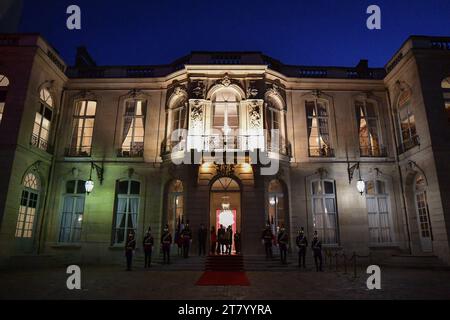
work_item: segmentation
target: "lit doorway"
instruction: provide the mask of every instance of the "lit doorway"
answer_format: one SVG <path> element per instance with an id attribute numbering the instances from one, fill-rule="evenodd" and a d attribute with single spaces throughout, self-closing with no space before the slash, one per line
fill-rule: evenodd
<path id="1" fill-rule="evenodd" d="M 231 225 L 233 234 L 233 238 L 236 232 L 241 232 L 241 197 L 239 184 L 233 179 L 229 177 L 223 177 L 216 180 L 211 186 L 210 199 L 210 228 L 214 226 L 216 234 L 221 224 L 226 228 Z M 232 254 L 235 252 L 234 245 L 234 237 L 233 240 Z"/>

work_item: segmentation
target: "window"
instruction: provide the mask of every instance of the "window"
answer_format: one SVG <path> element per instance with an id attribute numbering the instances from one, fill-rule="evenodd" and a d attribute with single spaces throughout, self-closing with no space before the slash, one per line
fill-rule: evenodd
<path id="1" fill-rule="evenodd" d="M 268 192 L 268 214 L 267 221 L 270 225 L 274 234 L 277 234 L 279 230 L 282 226 L 286 228 L 286 222 L 285 215 L 286 217 L 285 208 L 285 202 L 284 191 L 281 182 L 278 180 L 273 180 L 269 183 Z"/>
<path id="2" fill-rule="evenodd" d="M 407 90 L 400 95 L 398 105 L 398 118 L 400 131 L 401 147 L 401 151 L 403 152 L 408 150 L 419 144 L 419 140 L 417 134 L 416 128 L 415 117 L 412 109 L 411 100 L 411 92 Z"/>
<path id="3" fill-rule="evenodd" d="M 80 242 L 85 201 L 85 181 L 81 180 L 72 180 L 67 182 L 63 205 L 59 239 L 59 242 L 66 243 L 75 243 Z"/>
<path id="4" fill-rule="evenodd" d="M 175 181 L 170 182 L 168 190 L 167 221 L 168 226 L 172 230 L 177 230 L 178 226 L 185 222 L 184 211 L 184 200 L 183 185 L 182 181 L 178 180 L 173 180 Z"/>
<path id="5" fill-rule="evenodd" d="M 450 122 L 450 77 L 445 79 L 444 79 L 442 83 L 443 94 L 445 111 L 447 115 L 448 122 Z"/>
<path id="6" fill-rule="evenodd" d="M 384 244 L 392 242 L 391 233 L 391 219 L 389 211 L 389 198 L 384 181 L 377 180 L 366 181 L 366 198 L 368 214 L 370 244 Z"/>
<path id="7" fill-rule="evenodd" d="M 272 97 L 270 97 L 266 100 L 268 101 L 266 106 L 265 113 L 265 126 L 268 131 L 267 132 L 268 137 L 267 142 L 268 148 L 272 148 L 271 144 L 272 140 L 272 134 L 271 130 L 278 130 L 279 138 L 279 152 L 283 154 L 288 154 L 288 147 L 287 142 L 285 138 L 285 114 L 282 109 L 282 104 L 277 101 L 279 100 Z M 270 151 L 276 151 L 275 149 Z"/>
<path id="8" fill-rule="evenodd" d="M 15 238 L 32 238 L 34 231 L 34 227 L 35 221 L 37 217 L 37 213 L 39 201 L 39 196 L 40 184 L 38 179 L 36 175 L 32 173 L 27 173 L 24 178 L 23 183 L 23 188 L 16 227 Z"/>
<path id="9" fill-rule="evenodd" d="M 418 229 L 422 250 L 425 252 L 432 252 L 432 231 L 430 219 L 428 203 L 427 184 L 426 180 L 424 176 L 420 174 L 417 174 L 415 182 L 415 195 L 417 215 Z"/>
<path id="10" fill-rule="evenodd" d="M 355 105 L 356 111 L 357 122 L 359 133 L 359 137 L 360 155 L 363 157 L 378 157 L 384 155 L 384 151 L 381 146 L 381 142 L 380 127 L 378 117 L 375 108 L 375 103 L 368 101 L 356 101 Z"/>
<path id="11" fill-rule="evenodd" d="M 43 150 L 48 150 L 48 146 L 50 131 L 51 124 L 53 113 L 53 101 L 49 91 L 45 88 L 40 91 L 40 106 L 38 111 L 36 112 L 33 130 L 31 141 L 31 145 L 32 145 Z"/>
<path id="12" fill-rule="evenodd" d="M 335 186 L 334 181 L 324 180 L 317 180 L 312 182 L 311 186 L 312 188 L 312 198 L 313 220 L 314 228 L 318 233 L 318 235 L 324 244 L 338 244 L 338 227 L 336 201 Z"/>
<path id="13" fill-rule="evenodd" d="M 122 244 L 130 232 L 136 233 L 137 229 L 137 221 L 139 209 L 140 195 L 140 183 L 132 180 L 125 180 L 117 182 L 116 201 L 116 210 L 114 218 L 113 243 L 116 244 Z"/>
<path id="14" fill-rule="evenodd" d="M 307 126 L 308 134 L 309 157 L 333 157 L 333 151 L 331 147 L 328 119 L 328 112 L 326 103 L 324 101 L 316 99 L 311 101 L 306 101 Z"/>
<path id="15" fill-rule="evenodd" d="M 222 89 L 213 97 L 213 116 L 212 123 L 213 135 L 207 145 L 213 149 L 236 149 L 237 145 L 236 134 L 239 128 L 239 103 L 235 92 L 230 89 Z"/>
<path id="16" fill-rule="evenodd" d="M 80 101 L 76 103 L 75 112 L 73 118 L 71 146 L 68 155 L 73 156 L 90 156 L 91 152 L 93 132 L 95 119 L 97 103 L 96 101 Z"/>
<path id="17" fill-rule="evenodd" d="M 180 107 L 172 110 L 172 131 L 183 129 L 187 128 L 186 127 L 186 108 L 183 106 Z"/>
<path id="18" fill-rule="evenodd" d="M 125 110 L 123 131 L 122 138 L 122 156 L 126 156 L 133 157 L 133 156 L 142 157 L 144 149 L 145 116 L 146 112 L 146 106 L 145 101 L 138 100 L 127 102 Z"/>
<path id="19" fill-rule="evenodd" d="M 6 89 L 9 85 L 9 81 L 7 77 L 3 75 L 0 74 L 0 124 L 1 124 L 3 116 L 5 106 L 6 98 L 6 93 L 7 93 Z"/>

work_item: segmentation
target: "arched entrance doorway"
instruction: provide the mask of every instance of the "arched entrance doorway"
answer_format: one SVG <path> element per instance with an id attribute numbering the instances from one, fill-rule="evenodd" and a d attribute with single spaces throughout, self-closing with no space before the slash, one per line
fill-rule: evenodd
<path id="1" fill-rule="evenodd" d="M 210 193 L 210 229 L 213 225 L 217 231 L 221 224 L 226 228 L 230 225 L 232 227 L 233 235 L 237 232 L 241 232 L 241 192 L 240 187 L 236 180 L 230 177 L 221 177 L 214 181 L 211 186 Z M 233 244 L 233 253 L 234 251 L 234 242 Z"/>

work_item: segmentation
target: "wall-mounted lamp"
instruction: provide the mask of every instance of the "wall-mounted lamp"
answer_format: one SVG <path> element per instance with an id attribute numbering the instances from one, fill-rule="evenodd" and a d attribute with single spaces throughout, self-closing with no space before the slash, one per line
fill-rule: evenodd
<path id="1" fill-rule="evenodd" d="M 364 194 L 365 190 L 365 182 L 362 180 L 361 175 L 360 167 L 360 163 L 358 162 L 353 165 L 352 166 L 350 162 L 348 162 L 348 171 L 349 185 L 352 182 L 355 169 L 356 170 L 358 170 L 359 178 L 356 185 L 358 192 L 362 195 Z"/>
<path id="2" fill-rule="evenodd" d="M 92 192 L 94 187 L 94 183 L 92 179 L 92 173 L 93 169 L 95 169 L 97 174 L 97 177 L 100 183 L 102 186 L 104 169 L 103 166 L 103 161 L 101 166 L 100 166 L 96 164 L 92 161 L 91 164 L 90 175 L 89 179 L 85 182 L 85 189 L 88 195 Z"/>

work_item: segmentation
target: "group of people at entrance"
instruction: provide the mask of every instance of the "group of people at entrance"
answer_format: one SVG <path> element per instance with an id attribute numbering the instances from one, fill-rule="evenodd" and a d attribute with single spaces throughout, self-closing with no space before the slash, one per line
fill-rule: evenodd
<path id="1" fill-rule="evenodd" d="M 233 233 L 231 226 L 226 228 L 221 224 L 216 234 L 215 226 L 211 226 L 210 237 L 210 254 L 231 255 L 232 251 L 233 241 L 236 255 L 241 253 L 241 236 L 239 232 Z M 280 252 L 280 259 L 282 264 L 287 264 L 287 255 L 289 244 L 289 236 L 283 225 L 279 230 L 276 236 L 268 223 L 262 233 L 261 240 L 265 250 L 266 259 L 273 259 L 272 248 L 273 244 L 277 244 Z M 177 228 L 177 231 L 174 242 L 178 245 L 178 254 L 188 259 L 190 247 L 192 243 L 192 233 L 188 220 L 181 228 Z M 296 245 L 298 248 L 298 266 L 306 269 L 306 254 L 308 246 L 308 241 L 304 233 L 304 229 L 302 227 L 296 238 Z M 170 251 L 173 240 L 167 224 L 163 230 L 160 240 L 161 250 L 163 254 L 163 264 L 170 264 Z M 143 239 L 144 258 L 144 268 L 150 268 L 152 260 L 152 253 L 154 245 L 154 239 L 151 232 L 150 226 Z M 322 244 L 318 237 L 317 231 L 315 231 L 311 243 L 311 247 L 315 261 L 316 271 L 322 271 Z M 127 264 L 127 270 L 131 270 L 132 261 L 136 245 L 136 241 L 134 233 L 130 232 L 125 243 L 125 253 Z M 198 241 L 199 255 L 206 255 L 207 231 L 204 224 L 201 224 L 198 233 Z"/>
<path id="2" fill-rule="evenodd" d="M 280 259 L 282 264 L 287 264 L 287 253 L 289 245 L 289 237 L 283 225 L 279 230 L 276 238 L 269 224 L 267 224 L 265 229 L 262 232 L 261 240 L 265 250 L 266 259 L 273 259 L 272 247 L 274 243 L 278 245 L 280 253 Z M 306 268 L 306 253 L 308 245 L 308 240 L 304 234 L 304 230 L 302 227 L 296 238 L 296 245 L 298 249 L 298 266 L 300 267 Z M 311 242 L 311 246 L 315 263 L 316 271 L 322 271 L 322 244 L 318 237 L 317 231 L 315 231 Z"/>
<path id="3" fill-rule="evenodd" d="M 235 253 L 240 255 L 241 251 L 241 236 L 239 232 L 233 233 L 232 227 L 231 225 L 226 228 L 221 224 L 216 234 L 216 231 L 214 226 L 211 227 L 210 236 L 210 254 L 213 255 L 217 254 L 228 255 L 232 254 L 233 241 L 234 243 Z"/>

